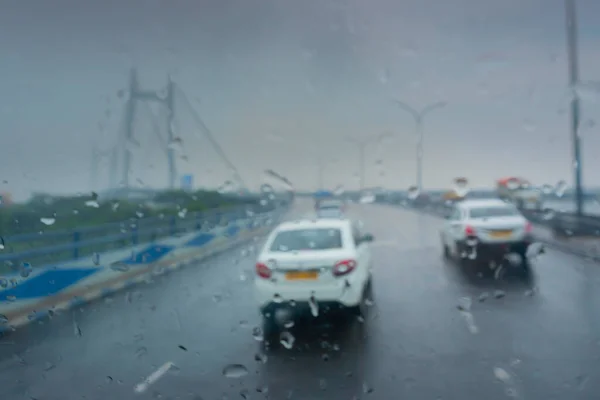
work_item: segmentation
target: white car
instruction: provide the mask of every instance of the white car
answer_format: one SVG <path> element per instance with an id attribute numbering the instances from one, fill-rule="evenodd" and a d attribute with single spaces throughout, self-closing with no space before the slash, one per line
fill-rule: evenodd
<path id="1" fill-rule="evenodd" d="M 274 333 L 301 314 L 316 317 L 331 315 L 336 310 L 348 310 L 360 314 L 366 313 L 365 300 L 370 297 L 372 264 L 370 244 L 373 240 L 373 235 L 361 233 L 361 224 L 347 219 L 317 219 L 295 221 L 282 223 L 269 236 L 256 262 L 255 293 L 263 319 L 263 328 L 265 336 Z"/>
<path id="2" fill-rule="evenodd" d="M 491 199 L 487 200 L 466 200 L 455 204 L 447 216 L 441 233 L 441 237 L 444 254 L 448 258 L 481 260 L 491 256 L 504 255 L 508 253 L 516 253 L 520 255 L 525 265 L 527 261 L 527 251 L 532 242 L 532 225 L 519 211 L 515 206 L 498 199 Z"/>

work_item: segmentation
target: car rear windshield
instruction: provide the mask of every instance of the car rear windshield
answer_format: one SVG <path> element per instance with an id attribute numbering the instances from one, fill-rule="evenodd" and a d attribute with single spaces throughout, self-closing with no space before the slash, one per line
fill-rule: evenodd
<path id="1" fill-rule="evenodd" d="M 311 229 L 302 229 L 283 231 L 277 234 L 270 248 L 271 252 L 281 252 L 307 250 L 315 251 L 320 250 L 339 249 L 343 247 L 341 230 L 334 228 L 315 228 Z"/>
<path id="2" fill-rule="evenodd" d="M 496 217 L 504 217 L 515 216 L 519 215 L 519 211 L 516 208 L 504 206 L 494 206 L 490 207 L 479 207 L 470 209 L 469 212 L 470 218 L 474 219 L 478 219 Z"/>

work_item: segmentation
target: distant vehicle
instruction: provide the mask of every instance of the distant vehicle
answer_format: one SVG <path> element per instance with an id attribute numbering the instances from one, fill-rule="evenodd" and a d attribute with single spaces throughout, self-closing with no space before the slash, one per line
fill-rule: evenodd
<path id="1" fill-rule="evenodd" d="M 444 256 L 448 258 L 463 259 L 468 258 L 472 260 L 488 260 L 497 256 L 503 256 L 509 253 L 517 253 L 523 258 L 523 265 L 527 265 L 527 251 L 532 242 L 532 225 L 520 212 L 515 206 L 498 199 L 490 199 L 488 200 L 466 200 L 456 203 L 447 217 L 441 233 L 441 237 Z"/>
<path id="2" fill-rule="evenodd" d="M 338 218 L 343 217 L 346 207 L 345 202 L 341 200 L 335 199 L 324 199 L 316 202 L 315 205 L 315 211 L 319 218 L 324 218 L 328 217 L 333 218 Z"/>
<path id="3" fill-rule="evenodd" d="M 256 297 L 263 319 L 263 331 L 266 336 L 272 337 L 278 333 L 297 317 L 305 315 L 322 318 L 327 318 L 337 311 L 348 311 L 352 314 L 364 315 L 368 310 L 364 300 L 371 296 L 371 277 L 372 263 L 370 243 L 374 240 L 372 235 L 361 232 L 360 225 L 347 219 L 321 219 L 317 220 L 304 220 L 282 223 L 271 233 L 258 257 L 256 265 L 255 290 Z"/>
<path id="4" fill-rule="evenodd" d="M 529 210 L 540 210 L 543 204 L 541 192 L 531 186 L 530 182 L 525 179 L 516 177 L 507 177 L 497 181 L 496 188 L 497 194 L 500 199 L 510 202 L 520 209 Z"/>

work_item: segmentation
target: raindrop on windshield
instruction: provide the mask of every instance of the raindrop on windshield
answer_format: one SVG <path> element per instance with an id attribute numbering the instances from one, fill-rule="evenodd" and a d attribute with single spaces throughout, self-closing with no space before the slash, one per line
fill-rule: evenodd
<path id="1" fill-rule="evenodd" d="M 95 266 L 100 264 L 100 254 L 98 253 L 94 253 L 92 256 L 92 260 Z"/>
<path id="2" fill-rule="evenodd" d="M 543 220 L 550 220 L 554 218 L 556 214 L 555 210 L 549 208 L 545 208 L 544 210 L 543 208 L 541 215 Z"/>
<path id="3" fill-rule="evenodd" d="M 319 307 L 317 302 L 314 296 L 311 296 L 309 300 L 309 304 L 311 313 L 314 317 L 317 317 L 319 314 Z"/>
<path id="4" fill-rule="evenodd" d="M 366 194 L 362 194 L 360 199 L 360 203 L 365 204 L 369 204 L 374 202 L 375 201 L 375 197 L 373 194 L 369 193 L 364 193 Z"/>
<path id="5" fill-rule="evenodd" d="M 3 237 L 0 236 L 0 250 L 4 250 L 5 248 L 5 242 L 3 238 Z"/>
<path id="6" fill-rule="evenodd" d="M 365 394 L 369 394 L 373 392 L 373 388 L 366 382 L 364 382 L 362 387 L 364 395 Z"/>
<path id="7" fill-rule="evenodd" d="M 4 278 L 0 278 L 0 286 L 1 288 L 5 288 L 8 287 L 8 280 Z"/>
<path id="8" fill-rule="evenodd" d="M 5 315 L 1 314 L 0 315 L 0 325 L 3 325 L 8 324 L 9 320 L 8 319 Z"/>
<path id="9" fill-rule="evenodd" d="M 295 340 L 294 336 L 289 332 L 287 331 L 283 331 L 280 335 L 280 343 L 288 350 L 292 348 L 294 344 Z"/>
<path id="10" fill-rule="evenodd" d="M 561 197 L 565 194 L 566 191 L 568 186 L 566 182 L 567 181 L 561 180 L 556 184 L 555 189 L 555 191 L 554 189 L 556 196 Z"/>
<path id="11" fill-rule="evenodd" d="M 255 361 L 263 363 L 263 364 L 267 362 L 268 358 L 268 356 L 264 354 L 258 353 L 256 354 L 255 355 Z"/>
<path id="12" fill-rule="evenodd" d="M 254 327 L 252 331 L 252 335 L 255 340 L 261 342 L 264 340 L 264 335 L 262 329 L 258 327 Z"/>
<path id="13" fill-rule="evenodd" d="M 463 197 L 467 195 L 470 189 L 469 190 L 468 184 L 468 180 L 465 178 L 458 178 L 454 180 L 454 191 L 459 197 Z"/>
<path id="14" fill-rule="evenodd" d="M 185 217 L 187 213 L 187 209 L 183 208 L 185 209 L 182 209 L 182 210 L 178 212 L 178 216 L 181 218 L 185 218 Z"/>
<path id="15" fill-rule="evenodd" d="M 44 224 L 48 226 L 53 225 L 56 221 L 56 219 L 52 217 L 43 217 L 39 220 Z"/>
<path id="16" fill-rule="evenodd" d="M 30 263 L 24 262 L 23 262 L 21 266 L 20 272 L 20 276 L 24 278 L 28 278 L 32 271 L 32 267 Z"/>
<path id="17" fill-rule="evenodd" d="M 513 179 L 509 179 L 506 183 L 506 187 L 510 190 L 516 190 L 520 188 L 522 183 L 519 179 L 515 178 L 511 178 Z"/>
<path id="18" fill-rule="evenodd" d="M 248 370 L 244 365 L 240 364 L 230 364 L 225 367 L 222 372 L 223 375 L 228 378 L 240 378 L 248 374 Z"/>
<path id="19" fill-rule="evenodd" d="M 283 302 L 283 299 L 281 295 L 277 293 L 275 295 L 274 293 L 273 299 L 274 303 L 279 303 Z"/>
<path id="20" fill-rule="evenodd" d="M 471 305 L 471 299 L 468 297 L 462 297 L 459 301 L 457 308 L 461 311 L 470 311 Z"/>
<path id="21" fill-rule="evenodd" d="M 171 150 L 173 150 L 178 153 L 183 153 L 183 140 L 179 137 L 175 137 L 169 142 L 168 147 Z"/>
<path id="22" fill-rule="evenodd" d="M 345 193 L 345 189 L 343 185 L 340 185 L 336 187 L 333 193 L 335 194 L 333 195 L 339 196 Z"/>
<path id="23" fill-rule="evenodd" d="M 410 200 L 414 200 L 417 199 L 420 193 L 420 191 L 418 187 L 416 186 L 410 186 L 408 190 L 408 197 Z"/>
<path id="24" fill-rule="evenodd" d="M 89 201 L 84 202 L 85 206 L 93 208 L 99 208 L 99 203 L 95 200 L 89 200 Z"/>

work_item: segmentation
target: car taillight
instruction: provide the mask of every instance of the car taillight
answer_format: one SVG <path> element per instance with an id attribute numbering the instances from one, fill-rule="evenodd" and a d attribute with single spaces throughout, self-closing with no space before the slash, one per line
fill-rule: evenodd
<path id="1" fill-rule="evenodd" d="M 272 271 L 266 264 L 262 263 L 257 263 L 255 267 L 256 271 L 256 273 L 259 277 L 267 279 L 271 277 L 272 275 Z"/>
<path id="2" fill-rule="evenodd" d="M 336 276 L 342 276 L 347 274 L 351 272 L 355 269 L 357 264 L 355 260 L 349 259 L 348 260 L 344 260 L 337 262 L 334 266 L 333 271 L 333 275 Z"/>
<path id="3" fill-rule="evenodd" d="M 475 231 L 473 227 L 469 225 L 468 224 L 465 228 L 465 235 L 468 236 L 475 236 Z"/>
<path id="4" fill-rule="evenodd" d="M 525 226 L 525 232 L 527 233 L 531 233 L 533 228 L 532 224 L 530 223 L 532 222 L 527 222 Z"/>

